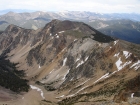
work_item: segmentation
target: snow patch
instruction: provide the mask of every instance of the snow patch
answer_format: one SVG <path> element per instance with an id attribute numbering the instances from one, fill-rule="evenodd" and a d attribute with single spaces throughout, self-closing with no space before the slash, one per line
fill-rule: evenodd
<path id="1" fill-rule="evenodd" d="M 132 54 L 127 51 L 123 51 L 123 55 L 127 58 L 126 59 Z"/>
<path id="2" fill-rule="evenodd" d="M 76 67 L 77 68 L 85 62 L 83 60 L 79 63 L 78 64 Z"/>
<path id="3" fill-rule="evenodd" d="M 82 85 L 83 85 L 91 79 L 89 79 L 84 82 L 76 86 L 77 87 L 81 86 Z"/>
<path id="4" fill-rule="evenodd" d="M 41 68 L 40 64 L 39 67 L 40 68 Z"/>
<path id="5" fill-rule="evenodd" d="M 109 73 L 107 73 L 100 78 L 94 82 L 94 84 L 101 80 L 102 79 L 108 78 L 109 77 Z"/>
<path id="6" fill-rule="evenodd" d="M 111 73 L 111 75 L 115 74 L 117 71 L 115 71 Z"/>
<path id="7" fill-rule="evenodd" d="M 122 65 L 122 62 L 120 57 L 119 59 L 116 63 L 116 65 L 118 69 L 118 71 L 119 71 L 125 67 L 126 66 L 130 64 L 131 63 L 133 62 L 131 61 L 129 61 L 125 63 Z"/>
<path id="8" fill-rule="evenodd" d="M 101 43 L 97 44 L 100 46 L 101 46 Z"/>
<path id="9" fill-rule="evenodd" d="M 122 65 L 122 69 L 123 68 L 133 62 L 131 61 L 129 61 L 125 63 Z"/>
<path id="10" fill-rule="evenodd" d="M 84 87 L 77 91 L 76 94 L 88 87 L 88 85 Z"/>
<path id="11" fill-rule="evenodd" d="M 63 96 L 55 97 L 58 98 L 62 98 L 66 95 L 61 95 Z"/>
<path id="12" fill-rule="evenodd" d="M 130 68 L 133 68 L 133 66 L 135 70 L 136 70 L 140 68 L 140 60 L 137 61 L 137 62 L 133 64 Z"/>
<path id="13" fill-rule="evenodd" d="M 50 33 L 50 36 L 52 36 L 52 33 Z"/>
<path id="14" fill-rule="evenodd" d="M 74 39 L 74 43 L 76 40 L 78 39 Z"/>
<path id="15" fill-rule="evenodd" d="M 60 33 L 64 33 L 66 31 L 59 31 L 61 32 L 57 32 Z"/>
<path id="16" fill-rule="evenodd" d="M 53 27 L 49 27 L 48 30 L 49 30 Z"/>
<path id="17" fill-rule="evenodd" d="M 83 62 L 83 60 L 79 63 L 78 64 L 76 67 L 77 68 L 81 65 L 88 60 L 89 56 L 87 57 L 86 58 Z M 80 60 L 80 58 L 78 58 L 77 57 L 76 62 Z"/>
<path id="18" fill-rule="evenodd" d="M 63 95 L 59 97 L 64 97 L 66 95 Z"/>
<path id="19" fill-rule="evenodd" d="M 134 93 L 132 93 L 131 96 L 132 99 L 134 97 Z"/>
<path id="20" fill-rule="evenodd" d="M 89 57 L 90 56 L 86 57 L 85 61 L 87 61 Z"/>
<path id="21" fill-rule="evenodd" d="M 78 58 L 77 57 L 76 62 L 80 60 L 80 58 Z"/>
<path id="22" fill-rule="evenodd" d="M 45 98 L 43 94 L 43 91 L 39 88 L 35 86 L 31 85 L 30 86 L 31 88 L 41 92 L 41 96 L 44 100 Z"/>
<path id="23" fill-rule="evenodd" d="M 69 95 L 66 97 L 71 97 L 75 95 L 76 94 L 71 94 L 73 95 Z"/>
<path id="24" fill-rule="evenodd" d="M 120 53 L 118 53 L 114 55 L 114 57 L 118 57 Z"/>
<path id="25" fill-rule="evenodd" d="M 81 91 L 88 87 L 88 85 L 84 87 L 77 91 L 75 94 L 69 95 L 66 97 L 71 97 L 77 94 Z"/>
<path id="26" fill-rule="evenodd" d="M 67 59 L 66 57 L 63 61 L 63 66 L 65 66 Z"/>
<path id="27" fill-rule="evenodd" d="M 59 38 L 58 34 L 56 37 L 57 38 Z"/>
<path id="28" fill-rule="evenodd" d="M 121 58 L 119 58 L 119 60 L 115 63 L 118 69 L 118 71 L 122 69 L 121 65 L 122 63 Z"/>
<path id="29" fill-rule="evenodd" d="M 114 45 L 115 45 L 119 42 L 118 41 L 119 40 L 114 41 Z"/>
<path id="30" fill-rule="evenodd" d="M 71 81 L 75 78 L 73 76 L 70 81 Z"/>
<path id="31" fill-rule="evenodd" d="M 50 75 L 54 70 L 54 69 L 49 73 Z"/>
<path id="32" fill-rule="evenodd" d="M 65 51 L 66 48 L 65 47 L 62 51 L 62 52 Z"/>
<path id="33" fill-rule="evenodd" d="M 69 69 L 62 79 L 63 80 L 65 80 L 66 76 L 69 72 L 70 69 Z"/>

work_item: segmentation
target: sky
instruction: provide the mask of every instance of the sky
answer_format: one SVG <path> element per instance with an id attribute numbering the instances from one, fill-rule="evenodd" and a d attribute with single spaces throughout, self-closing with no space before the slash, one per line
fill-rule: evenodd
<path id="1" fill-rule="evenodd" d="M 140 0 L 0 0 L 0 10 L 11 9 L 24 9 L 29 10 L 46 11 L 86 11 L 102 13 L 140 13 Z"/>

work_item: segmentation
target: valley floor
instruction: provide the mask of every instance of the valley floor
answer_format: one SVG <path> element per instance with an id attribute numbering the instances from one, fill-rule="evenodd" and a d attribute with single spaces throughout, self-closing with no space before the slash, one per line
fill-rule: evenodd
<path id="1" fill-rule="evenodd" d="M 58 99 L 56 99 L 56 95 L 57 97 L 58 95 L 56 91 L 50 92 L 47 91 L 41 87 L 36 85 L 31 85 L 38 88 L 38 90 L 36 89 L 30 89 L 28 93 L 22 93 L 18 95 L 15 93 L 7 89 L 5 89 L 1 87 L 0 88 L 0 105 L 60 105 L 57 102 L 61 101 Z M 74 103 L 74 105 L 140 105 L 140 98 L 136 97 L 130 97 L 127 102 L 116 103 L 114 102 L 113 101 L 112 97 L 107 97 L 109 98 L 103 97 L 99 97 L 97 98 L 91 100 L 93 101 L 89 102 L 82 102 L 84 101 L 80 102 Z M 41 92 L 42 90 L 43 94 L 42 96 Z M 68 105 L 66 104 L 61 104 L 64 105 Z M 44 100 L 43 98 L 44 96 Z"/>

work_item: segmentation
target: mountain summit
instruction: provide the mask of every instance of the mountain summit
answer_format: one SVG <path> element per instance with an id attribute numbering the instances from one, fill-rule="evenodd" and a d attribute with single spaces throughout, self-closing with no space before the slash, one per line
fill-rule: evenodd
<path id="1" fill-rule="evenodd" d="M 65 20 L 64 21 L 56 20 L 52 20 L 51 22 L 45 25 L 45 27 L 37 30 L 25 29 L 17 26 L 11 25 L 1 34 L 0 45 L 0 50 L 1 54 L 5 54 L 10 61 L 19 64 L 15 66 L 20 70 L 24 70 L 26 74 L 25 78 L 29 80 L 30 91 L 21 95 L 17 95 L 8 91 L 4 91 L 5 89 L 2 90 L 5 98 L 9 99 L 7 103 L 17 104 L 22 103 L 26 104 L 35 105 L 41 104 L 42 105 L 69 105 L 73 104 L 78 105 L 90 104 L 94 104 L 99 105 L 105 103 L 105 105 L 112 105 L 123 102 L 128 103 L 131 101 L 135 103 L 137 98 L 139 101 L 139 92 L 140 84 L 139 86 L 140 54 L 140 45 L 134 44 L 121 40 L 116 40 L 109 36 L 107 36 L 94 29 L 88 25 L 82 22 L 77 22 Z M 5 94 L 11 94 L 8 96 Z M 16 95 L 19 98 L 15 98 Z M 12 98 L 15 101 L 11 101 Z M 10 97 L 13 95 L 14 98 Z M 136 86 L 136 88 L 133 87 Z"/>

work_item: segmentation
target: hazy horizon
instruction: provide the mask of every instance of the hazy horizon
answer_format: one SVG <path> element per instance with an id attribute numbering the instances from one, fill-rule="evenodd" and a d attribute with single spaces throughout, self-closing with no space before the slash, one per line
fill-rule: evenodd
<path id="1" fill-rule="evenodd" d="M 139 10 L 140 4 L 140 0 L 106 0 L 97 0 L 99 1 L 93 0 L 86 0 L 88 1 L 80 0 L 75 0 L 77 1 L 72 0 L 68 1 L 69 0 L 58 0 L 60 1 L 54 0 L 35 0 L 26 0 L 22 1 L 16 0 L 11 1 L 9 0 L 4 0 L 6 1 L 1 1 L 0 7 L 0 11 L 5 10 L 22 10 L 39 11 L 49 11 L 53 12 L 64 11 L 85 11 L 101 13 L 136 13 L 140 14 L 140 8 Z"/>
<path id="2" fill-rule="evenodd" d="M 132 13 L 120 12 L 116 12 L 112 13 L 114 12 L 110 13 L 106 13 L 91 11 L 71 11 L 67 10 L 57 11 L 51 11 L 47 10 L 49 11 L 45 10 L 47 11 L 43 10 L 34 10 L 20 9 L 7 9 L 3 10 L 0 10 L 1 14 L 0 12 L 0 15 L 7 14 L 9 12 L 20 13 L 24 13 L 28 12 L 26 13 L 40 12 L 50 12 L 54 13 L 63 12 L 89 12 L 93 13 L 106 14 L 140 14 L 140 13 L 130 12 Z"/>

